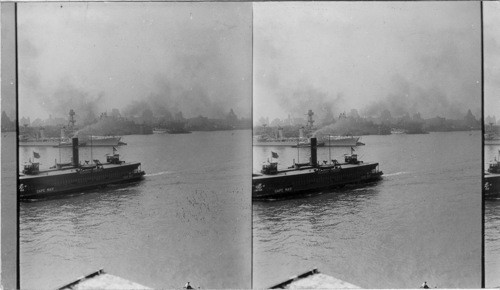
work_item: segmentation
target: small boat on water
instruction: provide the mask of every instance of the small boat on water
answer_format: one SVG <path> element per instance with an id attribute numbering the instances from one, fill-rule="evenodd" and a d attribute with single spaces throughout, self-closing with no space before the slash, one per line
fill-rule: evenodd
<path id="1" fill-rule="evenodd" d="M 500 150 L 498 151 L 499 155 L 492 161 L 489 164 L 487 171 L 484 175 L 484 193 L 485 199 L 491 199 L 500 198 Z"/>
<path id="2" fill-rule="evenodd" d="M 38 162 L 29 162 L 25 164 L 22 172 L 19 176 L 18 186 L 18 193 L 21 200 L 27 200 L 59 195 L 96 188 L 104 187 L 107 185 L 139 180 L 143 178 L 145 172 L 141 170 L 141 162 L 130 163 L 120 160 L 120 156 L 116 153 L 114 148 L 112 156 L 107 154 L 106 163 L 102 163 L 98 160 L 87 161 L 82 165 L 79 160 L 78 143 L 78 138 L 72 138 L 73 157 L 71 163 L 57 164 L 52 168 L 45 170 L 40 170 Z M 34 153 L 34 159 L 39 158 L 38 153 Z"/>
<path id="3" fill-rule="evenodd" d="M 320 190 L 330 188 L 339 188 L 349 184 L 358 184 L 366 182 L 376 181 L 382 178 L 383 172 L 378 169 L 379 163 L 368 163 L 358 160 L 358 156 L 352 152 L 344 155 L 345 162 L 341 163 L 336 160 L 324 161 L 321 165 L 317 160 L 317 142 L 316 138 L 311 138 L 311 158 L 309 163 L 295 163 L 287 169 L 282 170 L 278 170 L 278 162 L 272 161 L 264 164 L 260 173 L 254 173 L 252 177 L 252 199 L 263 199 L 286 198 L 301 193 Z M 273 152 L 273 158 L 278 158 L 277 154 Z"/>

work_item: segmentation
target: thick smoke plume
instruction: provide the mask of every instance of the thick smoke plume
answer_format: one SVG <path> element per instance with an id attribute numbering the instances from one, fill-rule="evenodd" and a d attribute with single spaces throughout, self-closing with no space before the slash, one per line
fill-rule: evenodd
<path id="1" fill-rule="evenodd" d="M 394 116 L 402 116 L 408 113 L 412 115 L 420 112 L 423 117 L 430 118 L 438 116 L 458 119 L 463 117 L 469 108 L 465 107 L 463 103 L 458 100 L 454 100 L 451 96 L 447 95 L 443 89 L 437 86 L 433 86 L 425 88 L 409 81 L 401 75 L 395 75 L 392 80 L 392 92 L 380 101 L 373 101 L 362 110 L 362 114 L 369 117 L 379 117 L 384 110 L 388 110 Z"/>
<path id="2" fill-rule="evenodd" d="M 21 89 L 21 115 L 45 118 L 52 115 L 66 116 L 67 103 L 75 103 L 77 114 L 86 115 L 109 111 L 114 107 L 133 115 L 148 108 L 158 115 L 180 112 L 187 118 L 202 115 L 211 118 L 221 118 L 232 109 L 238 116 L 248 118 L 251 111 L 252 44 L 251 31 L 251 3 L 233 3 L 221 5 L 217 3 L 156 3 L 149 5 L 139 5 L 135 3 L 123 3 L 111 5 L 68 3 L 61 9 L 60 5 L 26 6 L 19 13 L 19 37 L 24 49 L 20 50 Z M 82 102 L 73 102 L 82 97 Z"/>

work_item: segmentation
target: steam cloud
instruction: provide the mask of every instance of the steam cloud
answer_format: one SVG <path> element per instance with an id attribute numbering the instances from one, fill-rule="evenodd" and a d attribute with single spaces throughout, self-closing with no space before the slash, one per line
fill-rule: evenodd
<path id="1" fill-rule="evenodd" d="M 254 96 L 254 121 L 267 115 L 272 119 L 290 114 L 294 117 L 303 116 L 311 108 L 317 115 L 316 121 L 328 115 L 357 109 L 361 115 L 377 117 L 387 108 L 394 116 L 419 113 L 424 119 L 438 116 L 454 119 L 462 119 L 470 108 L 477 118 L 480 114 L 481 87 L 480 82 L 481 73 L 480 18 L 476 3 L 371 3 L 362 7 L 354 3 L 329 3 L 280 5 L 259 3 L 254 6 L 256 16 L 254 37 L 255 77 L 254 81 L 258 94 Z M 418 24 L 410 20 L 419 18 Z M 277 106 L 269 105 L 273 100 Z"/>
<path id="2" fill-rule="evenodd" d="M 70 103 L 77 114 L 84 116 L 101 113 L 115 108 L 134 114 L 147 108 L 161 115 L 181 111 L 186 118 L 201 115 L 212 118 L 222 118 L 232 108 L 238 116 L 249 118 L 251 109 L 251 3 L 152 3 L 148 5 L 133 3 L 115 3 L 108 5 L 101 3 L 66 3 L 62 9 L 56 4 L 24 6 L 19 15 L 19 37 L 23 48 L 20 52 L 20 85 L 22 89 L 20 96 L 20 115 L 46 117 L 50 115 L 67 116 Z M 115 29 L 118 23 L 121 29 Z"/>

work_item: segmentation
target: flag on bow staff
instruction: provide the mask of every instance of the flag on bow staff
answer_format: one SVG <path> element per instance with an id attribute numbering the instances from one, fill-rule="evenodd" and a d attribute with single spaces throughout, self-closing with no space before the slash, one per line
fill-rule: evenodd
<path id="1" fill-rule="evenodd" d="M 279 158 L 279 155 L 275 152 L 271 152 L 272 154 L 272 158 Z"/>
<path id="2" fill-rule="evenodd" d="M 39 153 L 38 153 L 34 151 L 33 150 L 33 154 L 34 158 L 40 158 L 40 157 Z"/>

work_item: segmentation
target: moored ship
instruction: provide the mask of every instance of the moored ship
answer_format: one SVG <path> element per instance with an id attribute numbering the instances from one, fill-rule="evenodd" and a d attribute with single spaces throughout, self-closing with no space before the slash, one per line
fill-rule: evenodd
<path id="1" fill-rule="evenodd" d="M 125 145 L 127 144 L 121 141 L 121 136 L 104 136 L 86 135 L 75 131 L 75 112 L 71 109 L 69 113 L 68 124 L 67 128 L 62 126 L 59 137 L 45 137 L 44 129 L 41 127 L 38 132 L 34 133 L 35 137 L 24 134 L 19 136 L 19 140 L 18 143 L 20 147 L 40 147 L 44 146 L 55 147 L 72 147 L 72 137 L 79 137 L 79 147 L 88 146 L 93 146 L 97 147 L 102 146 L 116 146 Z"/>
<path id="2" fill-rule="evenodd" d="M 499 152 L 499 157 L 495 157 L 494 161 L 490 162 L 487 171 L 484 175 L 484 195 L 486 199 L 496 198 L 500 198 L 500 159 L 499 161 L 500 155 L 500 149 Z"/>
<path id="3" fill-rule="evenodd" d="M 153 129 L 153 134 L 163 134 L 167 133 L 167 129 L 165 128 L 156 127 L 154 128 Z"/>
<path id="4" fill-rule="evenodd" d="M 317 142 L 316 138 L 311 138 L 311 162 L 303 164 L 295 164 L 290 168 L 283 170 L 278 170 L 277 162 L 271 162 L 264 164 L 261 172 L 257 174 L 253 174 L 252 181 L 252 199 L 286 198 L 296 194 L 312 191 L 315 191 L 329 188 L 342 187 L 346 185 L 381 180 L 383 173 L 378 169 L 379 163 L 366 163 L 359 161 L 356 154 L 345 154 L 345 163 L 340 163 L 335 160 L 331 160 L 329 164 L 325 160 L 322 165 L 317 162 Z"/>
<path id="5" fill-rule="evenodd" d="M 266 134 L 254 136 L 253 142 L 253 146 L 277 146 L 300 147 L 310 147 L 309 138 L 314 137 L 318 140 L 316 146 L 320 147 L 324 146 L 337 147 L 354 147 L 366 144 L 359 142 L 360 137 L 346 135 L 342 136 L 318 133 L 313 132 L 318 128 L 315 127 L 313 118 L 314 112 L 310 109 L 306 115 L 308 116 L 307 125 L 300 128 L 298 133 L 298 137 L 285 137 L 282 126 L 278 126 L 278 130 L 274 138 Z"/>
<path id="6" fill-rule="evenodd" d="M 310 147 L 309 139 L 305 138 L 272 138 L 259 136 L 253 140 L 253 146 L 277 146 L 300 147 Z M 335 147 L 353 147 L 357 146 L 364 145 L 363 143 L 359 142 L 360 137 L 346 136 L 331 136 L 329 141 L 327 136 L 320 139 L 317 144 L 318 147 L 326 146 Z"/>
<path id="7" fill-rule="evenodd" d="M 305 137 L 304 129 L 302 127 L 299 131 L 299 137 L 284 137 L 283 128 L 279 127 L 278 130 L 278 137 L 271 137 L 266 135 L 256 136 L 253 139 L 253 146 L 276 146 L 299 147 L 310 147 L 310 139 L 307 137 Z M 316 137 L 317 141 L 317 147 L 327 146 L 334 147 L 353 147 L 361 145 L 365 145 L 359 141 L 360 137 L 348 136 L 340 136 L 320 135 Z"/>
<path id="8" fill-rule="evenodd" d="M 117 136 L 89 136 L 86 138 L 82 138 L 85 140 L 80 140 L 79 143 L 79 147 L 91 146 L 95 147 L 99 147 L 108 146 L 108 147 L 115 146 L 126 145 L 126 143 L 122 142 L 121 141 L 121 137 Z M 72 145 L 71 139 L 67 138 L 63 138 L 60 142 L 53 146 L 54 147 L 71 147 Z"/>
<path id="9" fill-rule="evenodd" d="M 19 146 L 23 147 L 27 146 L 38 147 L 46 147 L 44 146 L 51 147 L 58 146 L 61 142 L 65 142 L 60 140 L 62 139 L 60 138 L 31 138 L 27 136 L 23 135 L 19 136 L 18 141 Z"/>
<path id="10" fill-rule="evenodd" d="M 353 147 L 362 145 L 366 145 L 365 144 L 359 141 L 360 137 L 350 136 L 323 136 L 321 140 L 321 142 L 325 142 L 325 146 L 336 147 Z"/>
<path id="11" fill-rule="evenodd" d="M 107 156 L 106 163 L 102 163 L 98 160 L 93 160 L 82 165 L 79 161 L 78 146 L 78 138 L 72 138 L 73 155 L 72 162 L 68 164 L 56 164 L 55 168 L 44 170 L 40 170 L 38 162 L 30 162 L 24 165 L 24 168 L 19 177 L 19 184 L 18 193 L 21 200 L 35 199 L 58 195 L 95 188 L 103 187 L 107 185 L 112 184 L 134 181 L 142 179 L 145 173 L 141 169 L 141 163 L 130 163 L 120 160 L 119 154 L 114 153 Z"/>

